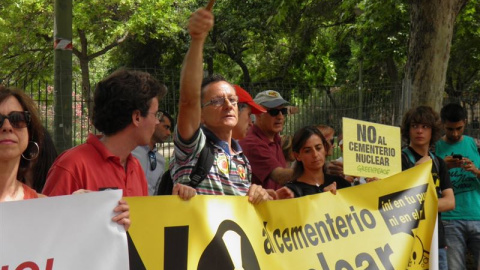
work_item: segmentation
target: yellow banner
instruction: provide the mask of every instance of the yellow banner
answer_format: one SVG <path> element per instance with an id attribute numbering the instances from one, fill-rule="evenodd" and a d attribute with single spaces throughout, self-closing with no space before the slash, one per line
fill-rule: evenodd
<path id="1" fill-rule="evenodd" d="M 177 270 L 190 269 L 206 270 L 219 269 L 321 269 L 325 270 L 346 269 L 429 269 L 430 247 L 437 214 L 437 198 L 431 176 L 431 161 L 396 175 L 379 181 L 340 190 L 334 195 L 329 192 L 295 199 L 271 201 L 257 205 L 249 204 L 246 197 L 232 196 L 197 196 L 189 201 L 183 201 L 175 196 L 139 197 L 127 198 L 131 211 L 132 226 L 129 231 L 143 265 L 136 268 Z"/>
<path id="2" fill-rule="evenodd" d="M 376 177 L 382 179 L 396 174 L 401 172 L 401 141 L 400 128 L 397 127 L 379 124 L 347 118 L 343 118 L 343 152 L 344 174 L 349 175 L 368 177 Z"/>

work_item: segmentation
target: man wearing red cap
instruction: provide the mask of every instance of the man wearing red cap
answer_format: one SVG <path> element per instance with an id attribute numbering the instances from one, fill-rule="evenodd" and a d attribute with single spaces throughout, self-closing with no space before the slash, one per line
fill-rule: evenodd
<path id="1" fill-rule="evenodd" d="M 250 94 L 238 85 L 234 85 L 235 90 L 238 97 L 238 120 L 237 125 L 233 128 L 232 133 L 232 137 L 237 140 L 240 140 L 246 137 L 247 132 L 253 125 L 251 118 L 251 113 L 256 115 L 267 112 L 262 106 L 255 103 L 252 98 Z"/>

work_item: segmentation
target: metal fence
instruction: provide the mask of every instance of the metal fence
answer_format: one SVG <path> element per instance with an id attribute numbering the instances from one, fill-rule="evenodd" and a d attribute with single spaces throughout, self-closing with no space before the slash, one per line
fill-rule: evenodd
<path id="1" fill-rule="evenodd" d="M 364 84 L 360 86 L 355 84 L 348 84 L 337 86 L 324 86 L 312 87 L 304 84 L 281 82 L 269 82 L 244 85 L 240 84 L 254 97 L 258 92 L 270 89 L 278 91 L 285 99 L 290 101 L 291 105 L 298 108 L 298 112 L 287 117 L 283 134 L 293 135 L 296 130 L 303 126 L 313 124 L 323 124 L 331 126 L 335 129 L 337 135 L 341 133 L 342 127 L 342 117 L 346 117 L 390 125 L 399 125 L 402 113 L 400 108 L 401 98 L 401 84 Z M 13 84 L 16 88 L 21 88 L 37 102 L 43 123 L 49 131 L 53 133 L 54 105 L 54 93 L 53 82 L 41 82 L 26 84 Z M 87 135 L 95 130 L 88 119 L 89 100 L 82 99 L 80 83 L 73 83 L 73 106 L 72 145 L 78 145 L 85 142 Z M 167 85 L 169 91 L 160 103 L 160 108 L 176 116 L 178 109 L 178 73 L 154 70 L 149 72 Z M 470 105 L 466 102 L 461 100 L 454 100 L 461 103 L 466 107 L 469 114 L 469 119 L 475 119 L 467 125 L 466 133 L 474 137 L 479 138 L 478 118 L 480 114 L 480 108 L 479 104 Z M 164 156 L 169 156 L 173 147 L 170 141 L 161 146 Z M 445 100 L 446 103 L 452 100 Z"/>

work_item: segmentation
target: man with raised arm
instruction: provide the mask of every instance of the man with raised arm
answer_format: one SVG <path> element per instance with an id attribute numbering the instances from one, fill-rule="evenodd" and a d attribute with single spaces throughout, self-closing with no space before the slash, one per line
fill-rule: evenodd
<path id="1" fill-rule="evenodd" d="M 180 96 L 177 126 L 174 133 L 175 153 L 172 168 L 172 178 L 175 182 L 187 185 L 191 183 L 190 174 L 195 165 L 202 150 L 208 144 L 212 145 L 214 158 L 214 162 L 205 178 L 195 187 L 196 193 L 214 195 L 247 195 L 250 202 L 257 203 L 269 199 L 268 193 L 260 186 L 251 184 L 251 168 L 238 143 L 232 137 L 232 131 L 238 120 L 237 96 L 234 87 L 224 79 L 218 76 L 211 77 L 203 80 L 203 51 L 204 43 L 209 31 L 213 26 L 213 14 L 208 10 L 202 8 L 193 13 L 189 20 L 188 29 L 191 39 L 190 47 L 184 59 L 180 82 Z M 190 190 L 181 185 L 180 196 L 183 192 L 190 193 Z M 178 186 L 174 185 L 174 193 Z"/>

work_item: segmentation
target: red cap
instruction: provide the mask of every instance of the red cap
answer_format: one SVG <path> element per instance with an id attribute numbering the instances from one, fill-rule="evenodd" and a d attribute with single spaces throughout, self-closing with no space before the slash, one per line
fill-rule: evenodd
<path id="1" fill-rule="evenodd" d="M 238 85 L 234 85 L 234 87 L 236 91 L 236 93 L 239 98 L 238 103 L 245 103 L 249 105 L 253 114 L 258 114 L 265 113 L 266 111 L 267 110 L 260 105 L 254 102 L 253 99 L 249 93 Z"/>

